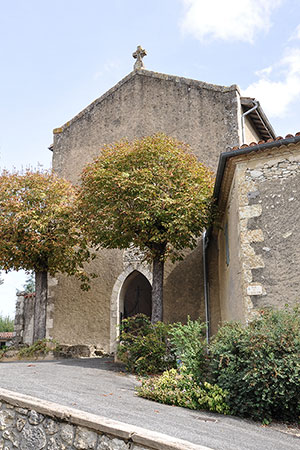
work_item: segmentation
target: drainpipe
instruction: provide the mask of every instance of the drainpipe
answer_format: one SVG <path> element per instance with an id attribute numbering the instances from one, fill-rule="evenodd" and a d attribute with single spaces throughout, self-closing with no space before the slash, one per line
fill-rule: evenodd
<path id="1" fill-rule="evenodd" d="M 241 123 L 242 121 L 242 144 L 245 144 L 245 116 L 246 116 L 257 109 L 259 106 L 259 102 L 255 100 L 253 100 L 254 104 L 254 106 L 249 110 L 242 114 Z"/>
<path id="2" fill-rule="evenodd" d="M 207 345 L 209 345 L 210 335 L 210 324 L 209 303 L 209 292 L 208 285 L 207 268 L 207 264 L 206 251 L 208 244 L 208 237 L 207 230 L 204 230 L 202 244 L 203 242 L 203 268 L 204 290 L 205 309 L 206 331 L 206 337 Z"/>

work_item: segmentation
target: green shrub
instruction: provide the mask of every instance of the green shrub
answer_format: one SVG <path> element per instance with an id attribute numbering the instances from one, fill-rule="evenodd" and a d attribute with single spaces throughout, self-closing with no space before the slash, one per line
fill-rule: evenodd
<path id="1" fill-rule="evenodd" d="M 31 346 L 22 348 L 19 352 L 18 354 L 18 358 L 23 359 L 21 358 L 35 357 L 42 356 L 46 356 L 49 352 L 53 351 L 57 351 L 59 349 L 59 345 L 55 341 L 48 339 L 43 339 L 35 342 Z"/>
<path id="2" fill-rule="evenodd" d="M 300 323 L 299 307 L 292 311 L 286 310 L 262 312 L 260 317 L 245 327 L 238 323 L 229 323 L 221 328 L 210 345 L 212 380 L 225 390 L 229 391 L 228 402 L 233 414 L 260 420 L 269 421 L 273 418 L 289 421 L 299 421 L 300 407 Z"/>
<path id="3" fill-rule="evenodd" d="M 225 414 L 229 413 L 229 408 L 226 402 L 227 393 L 216 385 L 212 385 L 206 382 L 202 383 L 196 382 L 192 374 L 187 373 L 183 365 L 179 373 L 176 369 L 167 370 L 160 376 L 143 380 L 141 386 L 136 389 L 139 396 L 162 403 L 184 407 L 191 409 L 202 409 Z"/>
<path id="4" fill-rule="evenodd" d="M 125 363 L 127 371 L 139 374 L 148 374 L 161 373 L 167 369 L 175 366 L 175 357 L 170 347 L 168 340 L 168 334 L 170 326 L 161 322 L 157 322 L 156 324 L 152 324 L 148 317 L 142 314 L 137 315 L 123 320 L 120 329 L 120 338 L 117 353 L 118 358 Z"/>
<path id="5" fill-rule="evenodd" d="M 185 367 L 187 372 L 192 374 L 197 380 L 203 380 L 204 377 L 207 371 L 208 360 L 207 353 L 207 349 L 205 335 L 206 324 L 200 321 L 200 319 L 193 321 L 188 316 L 187 324 L 177 323 L 172 325 L 169 332 L 170 336 L 170 340 L 177 358 L 179 365 L 182 363 Z"/>

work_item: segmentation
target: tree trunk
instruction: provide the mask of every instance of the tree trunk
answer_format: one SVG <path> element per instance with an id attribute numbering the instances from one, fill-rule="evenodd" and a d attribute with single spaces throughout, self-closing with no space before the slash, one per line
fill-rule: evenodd
<path id="1" fill-rule="evenodd" d="M 152 312 L 151 323 L 155 323 L 163 320 L 163 287 L 164 265 L 164 261 L 159 257 L 155 257 L 153 260 L 153 272 L 152 295 Z"/>
<path id="2" fill-rule="evenodd" d="M 47 298 L 48 282 L 47 271 L 40 272 L 35 272 L 35 300 L 34 321 L 33 342 L 42 339 L 46 338 L 46 324 L 47 302 Z"/>

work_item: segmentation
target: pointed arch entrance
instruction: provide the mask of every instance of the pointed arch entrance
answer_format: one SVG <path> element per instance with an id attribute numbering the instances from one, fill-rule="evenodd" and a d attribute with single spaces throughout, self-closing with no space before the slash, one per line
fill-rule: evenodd
<path id="1" fill-rule="evenodd" d="M 152 302 L 151 297 L 152 291 L 152 287 L 148 280 L 143 274 L 136 270 L 134 270 L 127 278 L 124 283 L 121 291 L 120 300 L 120 320 L 140 313 L 144 314 L 151 318 Z"/>
<path id="2" fill-rule="evenodd" d="M 117 337 L 118 339 L 120 321 L 125 317 L 129 317 L 138 313 L 143 313 L 151 317 L 152 301 L 151 303 L 152 291 L 152 273 L 148 268 L 141 264 L 137 265 L 131 265 L 127 267 L 117 279 L 113 288 L 111 300 L 110 327 L 110 350 L 112 354 L 116 351 Z"/>

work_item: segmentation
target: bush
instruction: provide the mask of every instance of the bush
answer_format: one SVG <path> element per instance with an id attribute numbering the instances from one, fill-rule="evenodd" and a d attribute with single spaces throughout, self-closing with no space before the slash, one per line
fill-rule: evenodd
<path id="1" fill-rule="evenodd" d="M 120 329 L 120 339 L 117 352 L 118 358 L 125 364 L 128 371 L 142 375 L 147 374 L 161 373 L 165 370 L 175 366 L 176 362 L 168 340 L 168 334 L 170 326 L 161 322 L 157 322 L 156 324 L 152 324 L 148 317 L 142 314 L 137 315 L 123 320 Z"/>
<path id="2" fill-rule="evenodd" d="M 37 357 L 41 356 L 45 356 L 50 352 L 54 351 L 58 351 L 59 347 L 59 345 L 56 341 L 48 339 L 43 339 L 35 342 L 30 346 L 22 348 L 19 352 L 17 357 L 21 359 L 24 358 Z"/>
<path id="3" fill-rule="evenodd" d="M 273 418 L 281 420 L 292 421 L 299 421 L 300 407 L 300 322 L 299 307 L 292 311 L 286 310 L 262 312 L 260 317 L 245 327 L 238 323 L 228 323 L 219 330 L 210 347 L 212 378 L 218 385 L 229 392 L 228 401 L 233 414 L 267 422 Z"/>
<path id="4" fill-rule="evenodd" d="M 187 324 L 177 323 L 172 325 L 169 332 L 170 336 L 170 340 L 177 358 L 178 363 L 184 365 L 187 372 L 192 374 L 197 380 L 203 380 L 203 378 L 207 372 L 208 359 L 207 354 L 207 347 L 205 337 L 206 324 L 199 319 L 195 321 L 190 320 L 188 316 Z"/>
<path id="5" fill-rule="evenodd" d="M 180 374 L 175 368 L 164 372 L 161 376 L 148 379 L 142 381 L 142 386 L 136 389 L 139 396 L 166 404 L 184 407 L 191 409 L 202 409 L 225 414 L 229 413 L 229 408 L 226 402 L 227 393 L 216 385 L 212 385 L 206 382 L 202 383 L 198 383 L 194 378 L 192 374 L 187 373 L 183 365 Z"/>

